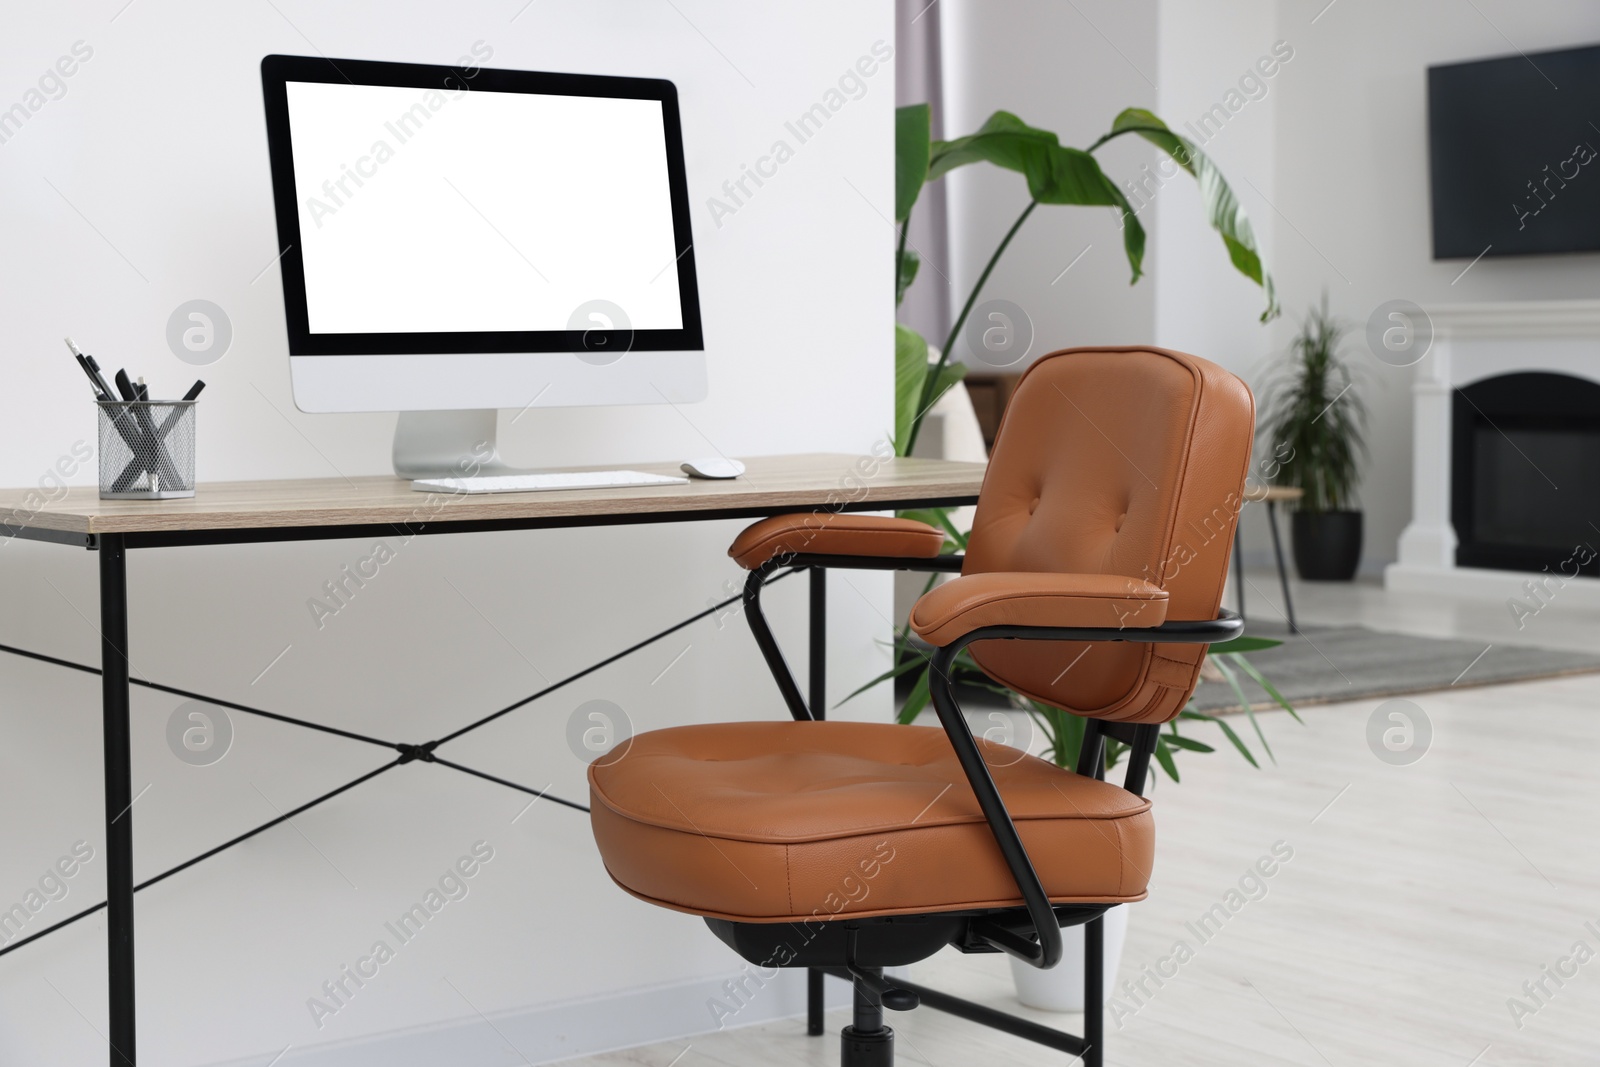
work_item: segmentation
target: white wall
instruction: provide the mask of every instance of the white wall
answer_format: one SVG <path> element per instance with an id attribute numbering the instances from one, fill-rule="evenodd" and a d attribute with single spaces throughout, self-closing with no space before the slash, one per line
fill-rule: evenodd
<path id="1" fill-rule="evenodd" d="M 1576 1 L 1532 4 L 1487 0 L 1468 5 L 1439 1 L 1378 5 L 1256 1 L 1237 5 L 1162 4 L 1162 105 L 1170 120 L 1193 112 L 1237 77 L 1247 56 L 1282 38 L 1296 50 L 1263 101 L 1249 104 L 1210 145 L 1229 177 L 1249 176 L 1272 203 L 1267 208 L 1247 185 L 1242 196 L 1256 223 L 1271 228 L 1270 255 L 1287 315 L 1263 334 L 1243 314 L 1255 308 L 1248 294 L 1237 300 L 1205 273 L 1180 269 L 1165 258 L 1186 244 L 1174 231 L 1194 228 L 1190 212 L 1163 212 L 1157 258 L 1159 335 L 1162 342 L 1211 355 L 1203 345 L 1240 354 L 1239 370 L 1283 352 L 1299 316 L 1327 290 L 1332 310 L 1354 327 L 1349 352 L 1362 380 L 1371 415 L 1370 450 L 1361 496 L 1368 517 L 1364 569 L 1371 573 L 1395 558 L 1397 538 L 1410 516 L 1411 370 L 1390 368 L 1369 355 L 1363 337 L 1366 320 L 1380 304 L 1403 297 L 1424 307 L 1485 301 L 1590 297 L 1600 282 L 1600 255 L 1484 259 L 1457 281 L 1467 261 L 1435 262 L 1431 259 L 1424 71 L 1433 64 L 1585 44 L 1600 39 L 1600 9 Z M 1247 525 L 1245 534 L 1258 559 L 1267 538 Z M 1208 240 L 1194 232 L 1194 247 L 1203 253 Z"/>
<path id="2" fill-rule="evenodd" d="M 1600 282 L 1600 258 L 1592 254 L 1482 261 L 1456 282 L 1466 262 L 1434 262 L 1430 255 L 1424 70 L 1433 63 L 1569 46 L 1600 39 L 1600 13 L 1592 4 L 1481 2 L 1476 6 L 1435 1 L 1397 5 L 1269 1 L 1064 4 L 944 2 L 947 132 L 967 133 L 1002 106 L 1080 146 L 1092 140 L 1123 105 L 1147 105 L 1182 132 L 1228 93 L 1280 41 L 1293 53 L 1205 144 L 1244 203 L 1279 286 L 1285 316 L 1263 327 L 1261 291 L 1231 269 L 1216 233 L 1206 224 L 1194 183 L 1183 176 L 1163 184 L 1142 216 L 1149 231 L 1148 279 L 1129 289 L 1109 212 L 1040 208 L 1028 222 L 984 292 L 1022 305 L 1038 329 L 1034 355 L 1068 344 L 1150 341 L 1212 358 L 1259 386 L 1269 363 L 1281 359 L 1300 317 L 1327 290 L 1332 310 L 1352 327 L 1349 350 L 1370 409 L 1369 454 L 1360 498 L 1368 517 L 1364 571 L 1373 574 L 1395 558 L 1397 538 L 1410 516 L 1411 372 L 1381 364 L 1365 349 L 1364 324 L 1377 306 L 1398 297 L 1429 305 L 1590 296 Z M 1027 198 L 1019 177 L 988 167 L 970 167 L 951 176 L 952 292 L 963 299 L 988 256 Z M 1103 152 L 1105 169 L 1120 180 L 1133 176 L 1154 153 L 1131 143 Z M 1271 543 L 1258 509 L 1246 509 L 1243 534 L 1247 563 L 1266 564 Z M 1083 247 L 1093 248 L 1058 284 L 1051 280 Z"/>
<path id="3" fill-rule="evenodd" d="M 1158 114 L 1172 127 L 1197 142 L 1196 128 L 1206 137 L 1200 148 L 1216 161 L 1245 208 L 1269 269 L 1278 270 L 1274 253 L 1280 227 L 1272 205 L 1275 201 L 1276 115 L 1284 84 L 1298 74 L 1298 55 L 1279 63 L 1271 50 L 1279 40 L 1273 0 L 1204 5 L 1170 0 L 1161 3 L 1158 23 L 1160 88 Z M 1182 174 L 1159 187 L 1151 259 L 1155 305 L 1154 343 L 1209 358 L 1256 384 L 1272 350 L 1274 330 L 1258 321 L 1267 303 L 1262 289 L 1233 269 L 1219 235 L 1207 222 L 1197 184 Z M 1269 564 L 1271 542 L 1262 507 L 1246 507 L 1241 515 L 1240 538 L 1248 566 Z M 1198 125 L 1215 105 L 1239 107 L 1220 127 Z M 1272 77 L 1261 77 L 1261 69 L 1273 70 Z"/>
<path id="4" fill-rule="evenodd" d="M 1063 144 L 1084 149 L 1107 130 L 1118 112 L 1129 106 L 1153 107 L 1156 102 L 1155 0 L 1093 0 L 1070 5 L 1016 0 L 947 0 L 942 4 L 945 90 L 945 136 L 953 138 L 975 132 L 994 110 L 1009 110 L 1030 124 L 1058 133 Z M 1062 347 L 1100 343 L 1140 343 L 1151 339 L 1156 295 L 1147 278 L 1132 287 L 1115 210 L 1041 205 L 1026 222 L 985 287 L 980 300 L 1005 299 L 1022 308 L 1034 324 L 1035 340 L 1028 359 Z M 939 265 L 946 277 L 924 265 L 916 285 L 950 283 L 952 314 L 958 313 L 987 260 L 1029 200 L 1025 180 L 1018 174 L 981 163 L 961 169 L 942 179 L 949 184 L 951 263 Z M 1130 178 L 1156 153 L 1142 142 L 1127 137 L 1097 152 L 1102 165 L 1115 180 Z M 958 343 L 954 354 L 980 370 L 985 366 Z"/>
<path id="5" fill-rule="evenodd" d="M 1162 3 L 1159 20 L 1159 115 L 1177 131 L 1197 142 L 1194 126 L 1233 91 L 1245 101 L 1215 134 L 1207 127 L 1201 149 L 1216 162 L 1242 202 L 1270 267 L 1277 220 L 1270 205 L 1274 199 L 1274 120 L 1282 84 L 1297 73 L 1295 59 L 1279 65 L 1271 78 L 1261 78 L 1255 64 L 1270 54 L 1277 39 L 1272 0 L 1205 6 L 1171 1 Z M 1268 331 L 1257 321 L 1266 304 L 1262 290 L 1232 268 L 1220 237 L 1207 222 L 1197 184 L 1181 174 L 1161 186 L 1156 198 L 1160 206 L 1152 236 L 1151 270 L 1156 298 L 1155 343 L 1199 354 L 1247 377 L 1268 353 Z M 1246 95 L 1238 85 L 1249 71 L 1263 87 Z"/>
<path id="6" fill-rule="evenodd" d="M 509 460 L 546 464 L 674 459 L 716 448 L 732 455 L 869 448 L 891 425 L 889 284 L 893 70 L 883 70 L 734 215 L 716 225 L 706 203 L 894 28 L 887 1 L 741 11 L 702 0 L 316 4 L 279 0 L 272 4 L 142 3 L 18 8 L 0 40 L 0 107 L 7 107 L 80 39 L 94 54 L 0 149 L 0 302 L 8 388 L 0 392 L 0 485 L 31 485 L 95 425 L 83 384 L 59 340 L 67 332 L 108 365 L 138 367 L 165 393 L 195 376 L 165 348 L 165 319 L 180 302 L 203 296 L 228 310 L 236 337 L 200 404 L 201 481 L 384 472 L 394 416 L 304 416 L 290 398 L 272 218 L 257 62 L 269 52 L 452 63 L 480 40 L 494 49 L 489 66 L 671 77 L 680 87 L 712 397 L 693 408 L 541 411 L 501 430 Z M 442 768 L 409 765 L 138 896 L 141 1052 L 153 1064 L 261 1063 L 404 1028 L 462 1024 L 452 1064 L 514 1062 L 486 1015 L 531 1058 L 709 1028 L 703 994 L 740 965 L 697 921 L 634 902 L 606 879 L 583 815 L 542 802 L 516 820 L 523 797 Z M 319 632 L 306 601 L 371 544 L 351 541 L 135 552 L 130 563 L 134 670 L 142 676 L 402 741 L 434 738 L 720 599 L 739 572 L 723 557 L 737 523 L 417 539 Z M 97 857 L 34 922 L 41 926 L 103 896 L 97 687 L 93 678 L 0 656 L 0 902 L 10 905 L 78 838 L 93 844 Z M 584 800 L 584 766 L 564 740 L 569 716 L 586 699 L 611 699 L 642 729 L 684 722 L 784 714 L 740 617 L 698 625 L 451 746 L 455 760 Z M 163 731 L 178 699 L 136 691 L 133 711 L 138 875 L 144 878 L 386 760 L 383 750 L 236 715 L 234 750 L 215 767 L 191 768 L 169 753 Z M 103 924 L 96 918 L 0 959 L 0 1063 L 98 1063 L 104 1056 Z M 86 662 L 97 660 L 94 555 L 17 541 L 0 546 L 0 641 Z M 319 1031 L 306 1003 L 478 839 L 496 849 L 464 900 L 452 904 Z M 881 669 L 890 584 L 870 574 L 834 583 L 831 687 L 836 698 Z M 774 613 L 797 656 L 803 653 L 800 582 L 774 590 Z M 886 717 L 888 694 L 860 698 L 845 714 Z M 736 1021 L 795 1006 L 773 994 Z M 73 500 L 92 495 L 93 466 L 74 479 Z M 582 997 L 602 1006 L 588 1017 L 559 1007 Z M 405 1046 L 382 1046 L 385 1063 L 407 1063 Z"/>
<path id="7" fill-rule="evenodd" d="M 1000 107 L 1061 135 L 1063 143 L 1084 148 L 1105 132 L 1116 114 L 1129 105 L 1150 108 L 1180 131 L 1223 96 L 1273 43 L 1274 5 L 1268 0 L 1230 5 L 1142 2 L 1059 4 L 950 0 L 940 5 L 944 20 L 947 136 L 970 133 Z M 1207 224 L 1196 184 L 1182 173 L 1134 202 L 1147 232 L 1146 277 L 1132 287 L 1115 215 L 1109 210 L 1041 206 L 1029 219 L 985 287 L 982 299 L 1004 298 L 1021 306 L 1034 322 L 1036 340 L 1029 358 L 1069 345 L 1155 343 L 1205 356 L 1249 378 L 1268 352 L 1269 331 L 1257 321 L 1265 303 L 1261 289 L 1233 270 L 1218 234 Z M 1028 199 L 1022 177 L 988 166 L 972 166 L 950 175 L 952 264 L 947 269 L 957 310 L 995 247 Z M 1272 195 L 1274 114 L 1280 77 L 1274 76 L 1259 99 L 1251 100 L 1206 146 L 1240 194 L 1269 258 L 1275 220 L 1268 203 Z M 1127 136 L 1096 152 L 1105 171 L 1125 189 L 1163 156 L 1143 141 Z M 1244 538 L 1253 561 L 1267 559 L 1268 536 L 1257 515 L 1246 514 Z M 981 370 L 985 366 L 959 344 L 956 353 Z M 942 281 L 925 267 L 918 286 Z M 1087 247 L 1088 251 L 1067 273 L 1060 273 Z"/>

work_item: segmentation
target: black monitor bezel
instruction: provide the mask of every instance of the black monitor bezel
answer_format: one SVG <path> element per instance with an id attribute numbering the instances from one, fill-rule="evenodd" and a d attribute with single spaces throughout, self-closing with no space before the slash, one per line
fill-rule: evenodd
<path id="1" fill-rule="evenodd" d="M 289 350 L 291 356 L 406 355 L 423 354 L 582 352 L 600 343 L 612 351 L 695 351 L 704 349 L 677 92 L 669 80 L 282 55 L 263 57 L 261 71 Z M 448 91 L 485 91 L 653 100 L 661 103 L 675 246 L 682 249 L 676 262 L 683 327 L 677 329 L 354 333 L 312 333 L 309 328 L 286 88 L 286 82 L 314 82 L 407 87 Z"/>

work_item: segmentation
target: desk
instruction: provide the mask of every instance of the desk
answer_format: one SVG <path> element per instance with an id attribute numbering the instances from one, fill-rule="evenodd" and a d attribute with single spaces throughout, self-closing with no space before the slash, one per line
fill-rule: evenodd
<path id="1" fill-rule="evenodd" d="M 97 550 L 99 566 L 102 700 L 105 786 L 110 1064 L 116 1067 L 136 1064 L 133 845 L 129 714 L 130 684 L 139 684 L 391 748 L 400 754 L 393 762 L 311 803 L 319 803 L 403 762 L 432 761 L 529 792 L 537 792 L 438 758 L 432 749 L 464 731 L 424 744 L 395 744 L 129 677 L 126 552 L 140 548 L 395 535 L 440 534 L 762 517 L 793 511 L 874 511 L 972 504 L 981 486 L 984 465 L 919 459 L 816 454 L 747 459 L 747 473 L 739 479 L 665 486 L 495 495 L 423 494 L 392 476 L 203 484 L 191 501 L 103 501 L 92 497 L 94 489 L 78 490 L 64 501 L 41 507 L 33 490 L 0 490 L 0 534 Z M 814 569 L 811 590 L 811 705 L 822 708 L 824 587 Z M 304 806 L 143 883 L 158 881 L 299 813 Z M 62 666 L 93 671 L 89 667 L 23 650 L 6 650 Z M 679 473 L 669 464 L 641 464 L 636 469 L 659 473 Z"/>

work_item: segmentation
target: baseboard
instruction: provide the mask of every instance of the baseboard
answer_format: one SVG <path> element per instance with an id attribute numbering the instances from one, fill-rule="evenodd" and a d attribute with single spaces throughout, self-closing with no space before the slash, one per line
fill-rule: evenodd
<path id="1" fill-rule="evenodd" d="M 805 1010 L 805 972 L 785 970 L 757 990 L 746 972 L 501 1013 L 485 1019 L 477 1017 L 305 1048 L 292 1048 L 273 1064 L 278 1067 L 497 1067 L 516 1062 L 538 1065 L 676 1039 L 688 1039 L 709 1032 L 792 1018 L 800 1028 Z M 846 1007 L 850 1002 L 849 988 L 841 981 L 826 982 L 828 1008 Z M 262 1067 L 278 1050 L 213 1065 L 209 1067 Z M 714 1001 L 743 1007 L 719 1020 L 710 1009 Z M 730 996 L 728 981 L 744 978 L 748 994 Z"/>

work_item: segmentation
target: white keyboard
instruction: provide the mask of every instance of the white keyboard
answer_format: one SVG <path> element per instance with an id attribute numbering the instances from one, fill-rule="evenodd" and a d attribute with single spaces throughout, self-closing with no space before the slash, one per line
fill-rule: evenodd
<path id="1" fill-rule="evenodd" d="M 475 494 L 528 492 L 688 484 L 688 477 L 646 473 L 632 470 L 567 472 L 419 479 L 411 483 L 415 491 Z"/>

